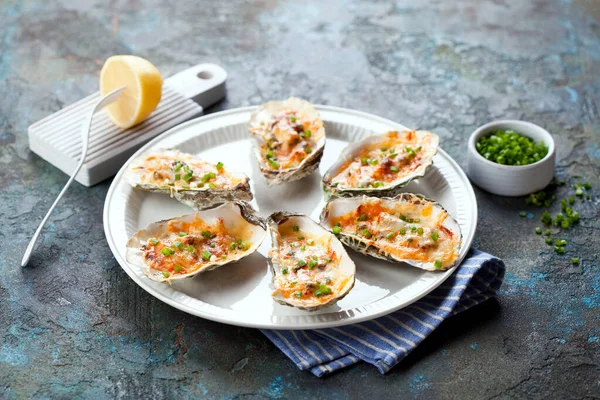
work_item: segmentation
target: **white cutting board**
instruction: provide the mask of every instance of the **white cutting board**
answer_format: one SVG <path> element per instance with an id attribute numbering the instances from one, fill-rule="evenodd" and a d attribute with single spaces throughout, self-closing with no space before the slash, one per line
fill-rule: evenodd
<path id="1" fill-rule="evenodd" d="M 202 114 L 204 109 L 225 97 L 227 73 L 221 66 L 211 64 L 200 64 L 165 79 L 163 86 L 162 98 L 154 112 L 142 123 L 126 130 L 117 127 L 111 123 L 104 110 L 95 114 L 90 133 L 89 149 L 86 161 L 76 177 L 77 181 L 86 186 L 92 186 L 116 174 L 125 161 L 137 150 L 153 138 L 174 126 Z M 28 130 L 30 149 L 41 157 L 69 175 L 74 171 L 81 154 L 81 131 L 84 120 L 101 94 L 97 92 L 31 125 Z"/>

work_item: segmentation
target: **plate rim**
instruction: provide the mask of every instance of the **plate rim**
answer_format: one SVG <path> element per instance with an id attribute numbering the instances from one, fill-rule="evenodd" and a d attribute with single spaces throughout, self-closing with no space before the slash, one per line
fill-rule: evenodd
<path id="1" fill-rule="evenodd" d="M 296 330 L 319 329 L 343 326 L 372 320 L 406 307 L 421 299 L 447 280 L 465 258 L 473 243 L 478 223 L 478 207 L 474 190 L 464 171 L 454 159 L 439 146 L 437 151 L 457 171 L 460 178 L 467 190 L 466 194 L 473 205 L 471 215 L 473 229 L 469 237 L 463 237 L 466 250 L 456 266 L 444 272 L 441 278 L 422 291 L 393 306 L 367 313 L 353 313 L 351 317 L 331 320 L 316 319 L 308 323 L 304 322 L 301 327 L 273 322 L 269 324 L 260 322 L 242 321 L 237 321 L 198 309 L 179 302 L 157 291 L 152 287 L 145 284 L 141 277 L 135 274 L 132 268 L 120 252 L 110 229 L 110 206 L 126 168 L 132 160 L 147 151 L 166 137 L 174 134 L 190 126 L 200 124 L 209 119 L 224 118 L 231 114 L 250 112 L 259 106 L 247 106 L 217 112 L 195 118 L 175 126 L 157 136 L 141 147 L 126 160 L 114 177 L 105 198 L 103 210 L 103 221 L 105 237 L 113 256 L 123 270 L 138 286 L 157 299 L 175 308 L 192 315 L 228 325 L 252 328 L 279 330 Z M 362 111 L 341 107 L 325 105 L 314 105 L 318 111 L 328 111 L 351 114 L 356 117 L 375 119 L 380 123 L 400 126 L 404 126 L 392 120 Z"/>

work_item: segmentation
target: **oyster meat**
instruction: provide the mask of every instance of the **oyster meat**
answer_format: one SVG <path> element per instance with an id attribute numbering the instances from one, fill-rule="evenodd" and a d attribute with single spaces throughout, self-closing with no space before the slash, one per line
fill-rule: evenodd
<path id="1" fill-rule="evenodd" d="M 196 158 L 192 155 L 172 149 L 157 150 L 143 155 L 135 160 L 125 173 L 125 180 L 135 188 L 147 191 L 168 194 L 183 203 L 197 210 L 203 209 L 227 202 L 237 200 L 249 201 L 253 198 L 249 183 L 249 179 L 245 174 L 229 170 L 222 163 L 214 164 Z"/>
<path id="2" fill-rule="evenodd" d="M 393 196 L 398 193 L 400 188 L 404 187 L 412 180 L 424 176 L 427 170 L 431 166 L 439 144 L 439 137 L 431 132 L 423 131 L 406 130 L 406 131 L 391 131 L 381 135 L 373 135 L 348 146 L 342 153 L 340 159 L 332 165 L 323 178 L 323 187 L 327 193 L 340 197 L 347 197 L 357 195 L 367 195 L 381 197 Z"/>
<path id="3" fill-rule="evenodd" d="M 266 222 L 247 202 L 236 201 L 223 204 L 218 207 L 171 219 L 153 223 L 135 233 L 127 243 L 126 258 L 128 262 L 142 268 L 151 279 L 157 281 L 169 281 L 191 277 L 241 259 L 256 251 L 266 235 Z"/>
<path id="4" fill-rule="evenodd" d="M 269 254 L 269 263 L 273 276 L 273 299 L 279 303 L 310 311 L 317 310 L 332 305 L 345 296 L 352 289 L 355 279 L 355 265 L 346 252 L 340 241 L 331 233 L 305 215 L 285 212 L 275 212 L 267 220 L 271 235 L 272 243 L 272 248 Z"/>
<path id="5" fill-rule="evenodd" d="M 325 127 L 317 111 L 311 104 L 304 100 L 292 97 L 284 101 L 271 101 L 261 106 L 252 114 L 249 128 L 254 138 L 255 152 L 261 172 L 265 177 L 269 186 L 278 185 L 287 182 L 298 180 L 309 175 L 317 168 L 322 157 L 325 144 Z"/>
<path id="6" fill-rule="evenodd" d="M 346 198 L 342 197 L 330 199 L 322 211 L 321 224 L 336 234 L 344 244 L 361 253 L 393 262 L 405 262 L 413 266 L 426 270 L 446 270 L 453 267 L 457 262 L 462 241 L 459 225 L 440 204 L 416 194 L 404 193 L 392 198 L 380 198 L 363 196 Z"/>

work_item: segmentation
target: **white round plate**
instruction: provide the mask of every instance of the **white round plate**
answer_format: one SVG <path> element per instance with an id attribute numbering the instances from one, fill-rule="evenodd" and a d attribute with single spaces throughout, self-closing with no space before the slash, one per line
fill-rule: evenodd
<path id="1" fill-rule="evenodd" d="M 357 267 L 355 286 L 348 295 L 332 307 L 314 312 L 307 312 L 277 304 L 271 299 L 270 274 L 266 261 L 271 239 L 266 238 L 258 252 L 237 263 L 189 279 L 168 284 L 155 282 L 146 277 L 143 270 L 125 261 L 125 246 L 129 237 L 151 222 L 191 213 L 191 209 L 168 196 L 135 190 L 124 181 L 123 174 L 133 159 L 152 149 L 177 148 L 214 163 L 221 161 L 230 169 L 244 172 L 250 176 L 252 189 L 255 197 L 252 203 L 264 217 L 281 210 L 302 212 L 317 220 L 324 203 L 320 182 L 322 176 L 347 144 L 370 134 L 405 128 L 397 123 L 362 112 L 327 106 L 317 106 L 327 130 L 327 143 L 318 173 L 298 181 L 268 188 L 251 150 L 251 139 L 247 124 L 254 107 L 241 108 L 208 115 L 177 126 L 154 139 L 138 151 L 121 169 L 113 181 L 106 198 L 104 210 L 104 225 L 106 237 L 114 256 L 128 275 L 147 292 L 164 302 L 188 313 L 219 322 L 241 326 L 271 329 L 309 329 L 339 326 L 376 318 L 411 304 L 441 284 L 454 271 L 428 272 L 403 264 L 385 262 L 348 250 Z M 444 151 L 440 149 L 427 176 L 411 183 L 405 188 L 406 192 L 420 193 L 439 202 L 459 223 L 463 236 L 463 245 L 459 254 L 462 261 L 472 243 L 477 224 L 477 205 L 473 190 L 463 171 Z"/>

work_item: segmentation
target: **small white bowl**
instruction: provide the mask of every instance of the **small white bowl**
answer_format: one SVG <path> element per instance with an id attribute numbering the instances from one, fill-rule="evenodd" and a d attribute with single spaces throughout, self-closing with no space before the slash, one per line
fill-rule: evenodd
<path id="1" fill-rule="evenodd" d="M 491 122 L 480 127 L 471 135 L 468 144 L 468 154 L 467 173 L 472 182 L 482 189 L 494 194 L 505 196 L 523 196 L 541 190 L 549 184 L 554 176 L 555 166 L 555 144 L 551 135 L 544 129 L 532 123 L 515 120 L 501 120 Z M 543 140 L 548 149 L 547 155 L 542 159 L 532 164 L 521 166 L 513 166 L 498 164 L 488 160 L 479 154 L 475 146 L 478 138 L 498 130 L 511 130 L 529 137 L 538 143 Z"/>

